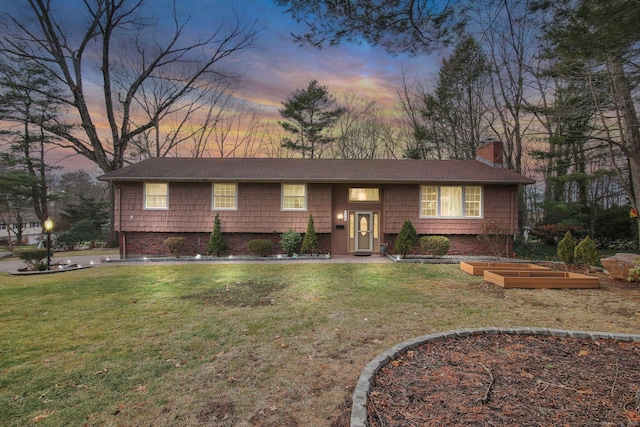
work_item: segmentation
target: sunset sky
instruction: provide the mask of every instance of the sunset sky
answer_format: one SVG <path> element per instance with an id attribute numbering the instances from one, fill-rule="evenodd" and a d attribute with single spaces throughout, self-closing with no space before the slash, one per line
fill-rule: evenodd
<path id="1" fill-rule="evenodd" d="M 326 47 L 320 50 L 312 47 L 299 47 L 292 39 L 290 32 L 300 32 L 305 28 L 296 22 L 271 0 L 177 0 L 178 13 L 191 16 L 187 31 L 195 37 L 210 34 L 222 20 L 231 18 L 234 12 L 244 16 L 249 21 L 257 19 L 257 27 L 263 28 L 252 46 L 227 58 L 223 65 L 225 69 L 241 75 L 241 81 L 234 93 L 239 97 L 245 99 L 269 112 L 277 114 L 277 110 L 290 94 L 297 89 L 306 87 L 309 81 L 315 79 L 339 99 L 346 89 L 357 90 L 358 94 L 369 99 L 374 99 L 387 110 L 395 105 L 396 91 L 401 87 L 403 72 L 410 82 L 416 78 L 425 79 L 437 71 L 441 59 L 434 56 L 409 57 L 405 55 L 393 56 L 378 47 L 344 44 L 337 47 Z M 26 4 L 26 0 L 0 0 L 0 10 L 15 13 Z M 157 6 L 156 12 L 159 20 L 171 17 L 165 9 L 170 0 L 147 0 L 147 6 Z M 77 156 L 64 162 L 67 169 L 91 168 L 90 163 Z M 53 0 L 51 4 L 72 10 L 79 10 L 72 5 L 79 0 Z M 82 19 L 75 15 L 70 15 L 69 19 Z"/>

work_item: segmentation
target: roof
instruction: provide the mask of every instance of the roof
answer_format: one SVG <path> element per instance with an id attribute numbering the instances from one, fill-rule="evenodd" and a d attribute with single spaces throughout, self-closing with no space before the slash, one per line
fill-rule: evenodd
<path id="1" fill-rule="evenodd" d="M 448 160 L 372 159 L 362 160 L 328 159 L 274 158 L 186 158 L 160 157 L 145 160 L 108 173 L 99 177 L 99 180 L 117 182 L 147 181 L 184 182 L 305 182 L 340 183 L 402 183 L 439 182 L 503 184 L 531 184 L 535 181 L 507 169 L 494 167 L 476 160 Z"/>

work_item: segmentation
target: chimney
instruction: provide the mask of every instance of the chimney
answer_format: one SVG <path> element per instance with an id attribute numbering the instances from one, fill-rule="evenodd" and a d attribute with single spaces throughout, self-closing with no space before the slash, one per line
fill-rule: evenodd
<path id="1" fill-rule="evenodd" d="M 476 149 L 476 160 L 489 165 L 493 167 L 503 167 L 503 146 L 501 141 L 492 138 L 488 138 L 480 145 Z"/>

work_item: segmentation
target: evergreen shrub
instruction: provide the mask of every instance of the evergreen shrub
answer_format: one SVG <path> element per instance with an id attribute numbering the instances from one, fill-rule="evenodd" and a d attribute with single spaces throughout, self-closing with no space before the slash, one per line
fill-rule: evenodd
<path id="1" fill-rule="evenodd" d="M 570 231 L 567 231 L 564 236 L 562 240 L 559 241 L 557 248 L 557 254 L 560 260 L 567 265 L 573 264 L 574 260 L 575 250 L 575 242 L 573 237 Z"/>
<path id="2" fill-rule="evenodd" d="M 434 257 L 439 258 L 447 254 L 450 248 L 450 241 L 447 237 L 443 236 L 424 236 L 420 238 L 420 246 L 423 252 Z"/>
<path id="3" fill-rule="evenodd" d="M 185 243 L 185 239 L 182 237 L 170 237 L 162 241 L 171 254 L 178 258 L 180 257 L 184 248 Z"/>
<path id="4" fill-rule="evenodd" d="M 287 255 L 288 256 L 293 256 L 300 244 L 302 240 L 301 234 L 292 229 L 291 229 L 281 235 L 280 245 Z"/>
<path id="5" fill-rule="evenodd" d="M 265 257 L 271 254 L 273 250 L 273 241 L 266 239 L 255 239 L 247 242 L 247 251 L 253 255 L 263 257 Z"/>

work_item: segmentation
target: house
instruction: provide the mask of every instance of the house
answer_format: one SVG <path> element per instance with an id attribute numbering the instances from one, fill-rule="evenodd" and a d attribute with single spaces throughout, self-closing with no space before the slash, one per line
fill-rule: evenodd
<path id="1" fill-rule="evenodd" d="M 477 237 L 486 221 L 493 221 L 501 226 L 510 241 L 518 225 L 517 192 L 520 185 L 533 184 L 533 180 L 502 167 L 502 145 L 498 142 L 489 142 L 477 150 L 477 160 L 366 160 L 267 158 L 152 158 L 103 175 L 99 179 L 115 185 L 115 227 L 119 233 L 121 258 L 128 258 L 169 254 L 162 242 L 168 237 L 179 236 L 186 238 L 185 255 L 204 254 L 216 214 L 220 215 L 222 231 L 231 255 L 246 253 L 246 243 L 252 239 L 267 238 L 279 243 L 280 234 L 290 229 L 305 233 L 309 216 L 313 217 L 321 253 L 367 255 L 380 250 L 380 245 L 387 244 L 391 249 L 404 220 L 409 219 L 420 235 L 446 235 L 451 241 L 451 254 L 490 254 L 489 249 Z"/>
<path id="2" fill-rule="evenodd" d="M 8 244 L 9 238 L 15 244 L 19 244 L 30 245 L 39 243 L 43 238 L 45 232 L 43 230 L 40 222 L 34 213 L 28 213 L 22 220 L 21 227 L 22 225 L 22 241 L 18 243 L 15 241 L 16 237 L 15 233 L 19 225 L 17 222 L 6 223 L 0 218 L 0 244 Z"/>

